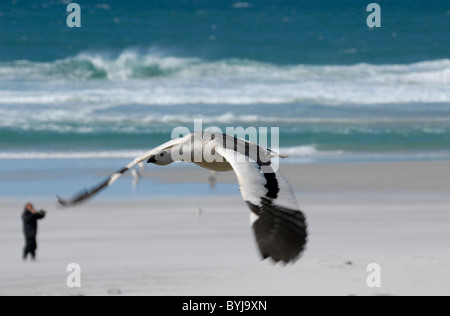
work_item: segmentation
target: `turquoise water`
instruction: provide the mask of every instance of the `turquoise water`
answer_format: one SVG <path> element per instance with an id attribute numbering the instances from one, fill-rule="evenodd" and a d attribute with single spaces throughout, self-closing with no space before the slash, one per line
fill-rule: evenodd
<path id="1" fill-rule="evenodd" d="M 280 147 L 298 161 L 449 160 L 450 154 L 450 1 L 379 1 L 382 9 L 382 28 L 371 30 L 366 25 L 366 1 L 265 1 L 243 2 L 219 0 L 211 1 L 120 1 L 104 0 L 100 5 L 78 1 L 82 9 L 82 29 L 69 29 L 66 25 L 66 1 L 3 1 L 0 5 L 0 159 L 59 159 L 128 158 L 168 140 L 174 127 L 183 126 L 193 129 L 193 119 L 204 119 L 204 126 L 235 127 L 280 127 Z"/>

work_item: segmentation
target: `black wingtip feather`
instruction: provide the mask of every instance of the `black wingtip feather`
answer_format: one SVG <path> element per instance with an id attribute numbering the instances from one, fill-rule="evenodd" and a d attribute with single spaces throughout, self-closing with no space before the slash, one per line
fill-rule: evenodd
<path id="1" fill-rule="evenodd" d="M 58 201 L 59 204 L 64 207 L 74 206 L 90 199 L 96 195 L 98 193 L 107 187 L 109 182 L 110 178 L 109 178 L 90 190 L 84 190 L 78 194 L 72 199 L 70 200 L 66 200 L 59 197 L 57 197 Z"/>
<path id="2" fill-rule="evenodd" d="M 261 205 L 257 206 L 247 202 L 252 212 L 259 216 L 258 220 L 253 224 L 253 228 L 258 246 L 262 255 L 263 259 L 271 258 L 274 262 L 282 262 L 286 263 L 294 262 L 299 259 L 306 247 L 308 237 L 306 220 L 302 212 L 274 205 L 269 199 L 262 199 Z"/>

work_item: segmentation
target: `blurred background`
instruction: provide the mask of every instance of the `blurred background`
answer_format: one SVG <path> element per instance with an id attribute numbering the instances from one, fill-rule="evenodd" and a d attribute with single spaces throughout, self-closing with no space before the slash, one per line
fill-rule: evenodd
<path id="1" fill-rule="evenodd" d="M 371 29 L 366 25 L 368 1 L 312 1 L 292 0 L 240 2 L 227 0 L 80 1 L 82 28 L 68 28 L 66 24 L 68 1 L 38 1 L 4 0 L 0 5 L 0 157 L 11 171 L 17 163 L 15 159 L 40 159 L 35 165 L 44 168 L 42 160 L 121 159 L 116 165 L 168 140 L 173 128 L 180 125 L 193 128 L 193 119 L 203 119 L 206 126 L 255 126 L 280 127 L 282 152 L 292 155 L 291 163 L 323 162 L 449 160 L 450 156 L 450 2 L 445 0 L 413 1 L 380 1 L 382 27 Z"/>

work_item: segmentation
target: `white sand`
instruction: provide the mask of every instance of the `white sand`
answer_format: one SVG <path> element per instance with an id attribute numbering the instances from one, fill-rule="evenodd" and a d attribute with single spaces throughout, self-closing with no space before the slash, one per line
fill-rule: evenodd
<path id="1" fill-rule="evenodd" d="M 117 201 L 99 199 L 77 208 L 57 210 L 52 199 L 35 201 L 36 206 L 49 210 L 49 217 L 40 223 L 38 262 L 21 261 L 22 242 L 20 215 L 24 201 L 0 200 L 0 295 L 106 295 L 119 293 L 125 295 L 450 295 L 450 198 L 447 194 L 450 163 L 404 163 L 400 164 L 289 166 L 283 169 L 298 191 L 298 199 L 307 216 L 310 227 L 310 243 L 305 255 L 297 264 L 284 267 L 266 262 L 261 262 L 248 223 L 248 211 L 238 192 L 233 196 L 177 198 L 149 198 L 145 200 Z M 72 290 L 66 286 L 66 266 L 72 262 L 80 264 L 82 271 L 82 288 Z M 367 265 L 374 262 L 381 265 L 381 288 L 370 289 L 366 286 Z M 197 219 L 193 212 L 200 206 L 204 215 Z M 193 176 L 188 178 L 192 181 L 200 180 Z"/>

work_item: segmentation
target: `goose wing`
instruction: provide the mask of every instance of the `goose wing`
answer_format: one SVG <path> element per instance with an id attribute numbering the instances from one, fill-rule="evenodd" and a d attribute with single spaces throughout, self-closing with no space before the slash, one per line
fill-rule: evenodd
<path id="1" fill-rule="evenodd" d="M 77 205 L 93 197 L 105 189 L 112 185 L 121 177 L 134 167 L 142 162 L 147 160 L 157 152 L 162 150 L 166 150 L 183 142 L 184 140 L 183 138 L 179 138 L 168 142 L 158 147 L 151 150 L 139 157 L 130 162 L 130 163 L 121 169 L 112 174 L 106 179 L 92 188 L 86 189 L 80 192 L 71 199 L 64 199 L 58 196 L 57 198 L 60 205 L 64 206 L 64 207 Z"/>
<path id="2" fill-rule="evenodd" d="M 238 178 L 242 195 L 251 212 L 251 224 L 263 259 L 270 258 L 277 262 L 282 261 L 286 263 L 294 261 L 299 257 L 304 250 L 307 242 L 307 226 L 305 217 L 298 207 L 292 188 L 286 179 L 269 161 L 263 162 L 259 159 L 259 155 L 251 155 L 248 150 L 236 150 L 218 143 L 215 150 L 226 159 L 232 166 Z"/>

